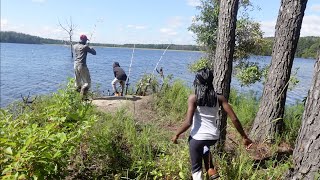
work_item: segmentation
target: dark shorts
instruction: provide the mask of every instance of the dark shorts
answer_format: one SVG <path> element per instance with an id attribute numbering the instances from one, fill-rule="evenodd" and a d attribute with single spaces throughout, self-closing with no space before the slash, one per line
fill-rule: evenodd
<path id="1" fill-rule="evenodd" d="M 192 173 L 202 170 L 202 161 L 203 159 L 206 166 L 206 168 L 210 167 L 214 167 L 213 166 L 212 160 L 209 155 L 209 151 L 208 150 L 205 154 L 204 152 L 204 148 L 206 145 L 208 149 L 209 148 L 217 142 L 217 140 L 196 140 L 189 136 L 189 150 L 191 159 Z"/>

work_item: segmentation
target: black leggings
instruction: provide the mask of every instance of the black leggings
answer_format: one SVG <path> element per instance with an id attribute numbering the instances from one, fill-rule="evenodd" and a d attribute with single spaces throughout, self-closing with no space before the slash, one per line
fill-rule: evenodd
<path id="1" fill-rule="evenodd" d="M 211 157 L 209 156 L 210 154 L 208 150 L 204 155 L 204 146 L 206 146 L 209 148 L 217 142 L 217 140 L 196 140 L 189 136 L 189 150 L 191 159 L 192 173 L 199 171 L 202 169 L 202 160 L 204 160 L 204 162 L 206 170 L 209 168 L 213 168 L 213 165 Z"/>

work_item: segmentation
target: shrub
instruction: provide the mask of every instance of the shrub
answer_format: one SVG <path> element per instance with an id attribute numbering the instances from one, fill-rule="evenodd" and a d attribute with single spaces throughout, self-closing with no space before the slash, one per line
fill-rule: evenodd
<path id="1" fill-rule="evenodd" d="M 68 163 L 69 156 L 72 155 L 86 129 L 95 121 L 95 115 L 91 116 L 92 108 L 90 103 L 82 102 L 81 97 L 72 88 L 73 82 L 71 79 L 66 88 L 60 90 L 56 93 L 52 95 L 38 99 L 34 104 L 26 106 L 25 104 L 16 104 L 22 108 L 15 108 L 23 110 L 18 113 L 10 109 L 1 109 L 0 123 L 1 127 L 0 134 L 1 134 L 0 145 L 0 167 L 4 179 L 27 179 L 31 178 L 38 179 L 57 178 L 64 177 L 66 173 L 66 167 Z"/>

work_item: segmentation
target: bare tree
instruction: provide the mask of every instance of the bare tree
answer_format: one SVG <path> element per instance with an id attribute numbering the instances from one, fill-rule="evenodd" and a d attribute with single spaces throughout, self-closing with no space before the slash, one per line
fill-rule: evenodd
<path id="1" fill-rule="evenodd" d="M 266 82 L 264 88 L 258 112 L 255 119 L 250 135 L 252 138 L 258 141 L 265 141 L 263 140 L 273 141 L 275 133 L 281 133 L 283 129 L 284 124 L 283 120 L 285 104 L 288 86 L 295 53 L 300 34 L 301 27 L 305 9 L 306 8 L 307 0 L 282 0 L 277 20 L 275 34 L 275 40 L 273 48 L 271 64 Z"/>
<path id="2" fill-rule="evenodd" d="M 223 94 L 228 100 L 230 92 L 230 87 L 232 71 L 232 65 L 235 46 L 235 35 L 237 16 L 238 8 L 239 4 L 239 0 L 222 0 L 220 2 L 219 19 L 218 26 L 217 43 L 216 47 L 215 58 L 213 66 L 214 72 L 214 87 L 217 92 Z M 226 137 L 226 131 L 227 115 L 223 110 L 221 120 L 221 132 L 220 139 L 223 146 Z"/>
<path id="3" fill-rule="evenodd" d="M 289 179 L 317 179 L 316 176 L 320 177 L 320 130 L 320 114 L 319 116 L 320 108 L 320 53 L 318 59 L 315 65 L 314 70 L 314 74 L 311 88 L 310 88 L 305 107 L 304 113 L 302 119 L 302 125 L 300 129 L 299 134 L 295 148 L 293 153 L 294 169 L 290 175 L 293 176 Z"/>
<path id="4" fill-rule="evenodd" d="M 69 39 L 70 48 L 71 54 L 72 59 L 73 57 L 73 44 L 72 39 L 74 32 L 76 28 L 76 25 L 74 24 L 73 23 L 71 16 L 69 21 L 66 20 L 66 24 L 64 25 L 60 23 L 62 22 L 58 21 L 59 22 L 59 26 L 65 31 L 68 33 Z"/>

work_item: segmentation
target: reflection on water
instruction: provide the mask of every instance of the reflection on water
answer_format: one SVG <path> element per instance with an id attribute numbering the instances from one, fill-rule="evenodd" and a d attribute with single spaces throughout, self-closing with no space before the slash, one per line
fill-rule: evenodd
<path id="1" fill-rule="evenodd" d="M 15 100 L 19 100 L 21 95 L 27 96 L 29 92 L 31 96 L 55 92 L 62 85 L 66 83 L 68 77 L 73 77 L 73 61 L 70 56 L 70 50 L 68 46 L 48 45 L 34 45 L 1 43 L 1 107 L 6 105 Z M 117 60 L 128 74 L 132 52 L 131 48 L 110 48 L 96 47 L 97 55 L 93 56 L 89 54 L 87 62 L 91 74 L 93 90 L 98 86 L 100 91 L 106 92 L 111 89 L 111 82 L 113 79 L 112 63 Z M 199 52 L 173 51 L 167 51 L 159 63 L 158 67 L 163 67 L 165 75 L 172 74 L 174 78 L 178 78 L 185 81 L 187 85 L 191 86 L 194 76 L 187 70 L 187 66 L 203 55 Z M 144 73 L 152 73 L 164 50 L 157 50 L 135 49 L 131 70 L 130 81 L 132 87 Z M 301 59 L 297 58 L 294 62 L 293 68 L 299 68 L 297 76 L 300 82 L 292 91 L 288 92 L 287 102 L 291 104 L 298 100 L 303 99 L 306 95 L 312 79 L 314 60 Z M 241 92 L 256 91 L 258 95 L 261 95 L 263 88 L 262 83 L 257 83 L 249 87 L 241 87 L 236 79 L 232 79 L 232 87 Z M 258 61 L 264 64 L 270 63 L 271 57 L 267 56 L 251 57 L 251 61 Z"/>

